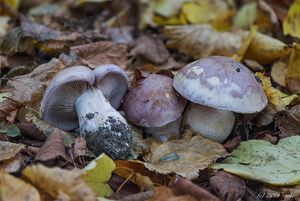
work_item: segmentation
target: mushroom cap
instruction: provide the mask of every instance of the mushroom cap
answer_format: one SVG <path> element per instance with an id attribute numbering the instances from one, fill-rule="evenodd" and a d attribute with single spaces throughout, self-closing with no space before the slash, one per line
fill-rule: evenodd
<path id="1" fill-rule="evenodd" d="M 111 64 L 106 64 L 104 65 L 98 66 L 94 71 L 96 77 L 96 81 L 94 85 L 101 90 L 105 98 L 107 98 L 112 106 L 116 109 L 120 106 L 122 99 L 124 96 L 128 88 L 128 77 L 126 74 L 119 66 Z"/>
<path id="2" fill-rule="evenodd" d="M 95 80 L 95 75 L 92 70 L 84 66 L 76 66 L 74 67 L 66 68 L 56 75 L 48 86 L 43 96 L 40 108 L 41 115 L 43 119 L 50 124 L 60 129 L 65 130 L 70 130 L 74 129 L 78 127 L 78 119 L 75 107 L 75 103 L 77 99 L 85 90 L 88 85 L 92 85 Z"/>
<path id="3" fill-rule="evenodd" d="M 175 91 L 172 85 L 172 78 L 164 75 L 157 74 L 153 74 L 143 79 L 138 80 L 136 86 L 132 88 L 129 88 L 129 90 L 126 94 L 123 100 L 123 110 L 129 120 L 133 123 L 139 126 L 148 127 L 158 127 L 166 125 L 170 122 L 174 121 L 180 117 L 185 107 L 186 101 L 182 96 Z"/>
<path id="4" fill-rule="evenodd" d="M 190 103 L 184 113 L 183 124 L 188 126 L 193 132 L 198 132 L 205 137 L 214 141 L 221 143 L 229 136 L 233 128 L 235 121 L 235 116 L 233 112 L 228 110 L 222 110 L 193 103 Z"/>
<path id="5" fill-rule="evenodd" d="M 198 60 L 189 64 L 179 71 L 174 78 L 173 86 L 181 95 L 192 102 L 215 108 L 226 110 L 230 110 L 239 113 L 254 113 L 263 110 L 267 104 L 267 99 L 261 87 L 255 78 L 254 74 L 244 65 L 230 58 L 222 56 L 212 56 Z"/>

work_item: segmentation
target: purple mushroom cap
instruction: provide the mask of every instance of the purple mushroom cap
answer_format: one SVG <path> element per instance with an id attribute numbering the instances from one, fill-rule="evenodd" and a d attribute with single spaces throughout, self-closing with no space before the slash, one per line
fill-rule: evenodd
<path id="1" fill-rule="evenodd" d="M 111 64 L 108 64 L 97 67 L 94 71 L 96 77 L 96 81 L 94 85 L 101 90 L 104 96 L 108 99 L 110 103 L 115 109 L 119 108 L 119 107 L 128 87 L 128 77 L 124 71 L 119 67 L 115 65 Z"/>
<path id="2" fill-rule="evenodd" d="M 256 80 L 254 74 L 244 65 L 230 58 L 222 56 L 213 56 L 204 58 L 191 63 L 186 66 L 177 73 L 174 79 L 173 86 L 183 97 L 195 103 L 219 109 L 230 110 L 239 113 L 254 113 L 263 110 L 267 104 L 267 99 L 260 85 Z"/>
<path id="3" fill-rule="evenodd" d="M 40 110 L 43 120 L 60 129 L 65 130 L 71 130 L 76 128 L 79 126 L 78 119 L 75 107 L 75 103 L 77 99 L 86 89 L 88 85 L 92 85 L 95 79 L 95 75 L 92 70 L 86 67 L 82 66 L 78 66 L 74 67 L 65 69 L 55 76 L 47 88 L 42 99 L 41 104 Z"/>
<path id="4" fill-rule="evenodd" d="M 135 87 L 129 89 L 124 98 L 123 103 L 123 110 L 130 121 L 135 124 L 139 126 L 148 127 L 158 127 L 163 126 L 177 119 L 181 116 L 186 104 L 186 100 L 175 91 L 172 85 L 172 78 L 164 75 L 157 74 L 153 74 L 143 79 L 139 80 Z"/>

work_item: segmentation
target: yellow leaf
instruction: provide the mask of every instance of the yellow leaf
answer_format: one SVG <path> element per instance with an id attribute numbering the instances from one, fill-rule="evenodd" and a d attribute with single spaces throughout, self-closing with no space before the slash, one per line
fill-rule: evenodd
<path id="1" fill-rule="evenodd" d="M 275 107 L 277 111 L 281 111 L 286 109 L 286 105 L 287 107 L 296 97 L 297 99 L 297 95 L 293 94 L 294 95 L 289 95 L 285 94 L 279 90 L 272 87 L 271 83 L 270 78 L 265 76 L 261 73 L 257 72 L 256 75 L 260 80 L 265 93 L 268 99 Z"/>
<path id="2" fill-rule="evenodd" d="M 180 175 L 189 179 L 195 179 L 198 175 L 198 171 L 207 168 L 209 164 L 218 158 L 227 154 L 223 146 L 220 144 L 204 138 L 200 134 L 193 137 L 189 134 L 188 130 L 184 137 L 180 139 L 172 140 L 162 143 L 150 138 L 148 142 L 151 147 L 151 151 L 148 155 L 144 156 L 145 161 L 144 163 L 145 167 L 153 171 L 164 174 L 172 173 L 176 173 Z"/>
<path id="3" fill-rule="evenodd" d="M 257 12 L 257 3 L 255 2 L 251 2 L 244 5 L 243 6 L 237 13 L 234 18 L 234 26 L 242 28 L 247 29 L 253 24 L 256 18 Z"/>
<path id="4" fill-rule="evenodd" d="M 296 77 L 300 77 L 300 44 L 294 44 L 293 47 L 292 52 L 290 56 L 290 59 L 288 67 L 288 71 L 286 76 L 287 78 Z"/>
<path id="5" fill-rule="evenodd" d="M 27 183 L 22 180 L 10 175 L 4 171 L 0 171 L 0 200 L 7 201 L 40 201 L 41 199 L 39 193 L 34 187 Z"/>
<path id="6" fill-rule="evenodd" d="M 35 165 L 26 167 L 23 172 L 23 175 L 27 177 L 35 186 L 49 194 L 53 199 L 58 200 L 75 200 L 90 201 L 94 201 L 95 197 L 91 189 L 84 183 L 83 176 L 84 172 L 78 169 L 66 170 L 57 167 L 53 168 L 49 168 L 39 164 L 40 165 Z"/>
<path id="7" fill-rule="evenodd" d="M 111 159 L 105 154 L 101 154 L 101 155 L 88 164 L 84 169 L 86 173 L 84 177 L 84 179 L 88 186 L 95 192 L 97 196 L 108 196 L 112 194 L 113 192 L 109 185 L 107 183 L 111 176 L 112 172 L 115 168 L 115 164 L 112 159 Z"/>
<path id="8" fill-rule="evenodd" d="M 289 9 L 288 14 L 283 23 L 283 31 L 285 35 L 289 34 L 295 37 L 296 37 L 300 38 L 300 4 L 300 0 L 295 0 L 293 4 L 291 5 Z"/>
<path id="9" fill-rule="evenodd" d="M 18 10 L 20 4 L 20 0 L 4 0 L 5 3 L 9 6 L 11 6 L 9 7 L 15 11 Z"/>
<path id="10" fill-rule="evenodd" d="M 285 62 L 277 61 L 279 62 L 274 62 L 271 68 L 271 76 L 272 80 L 281 86 L 286 86 L 285 81 L 286 76 L 288 68 L 287 69 L 287 64 L 283 63 Z"/>

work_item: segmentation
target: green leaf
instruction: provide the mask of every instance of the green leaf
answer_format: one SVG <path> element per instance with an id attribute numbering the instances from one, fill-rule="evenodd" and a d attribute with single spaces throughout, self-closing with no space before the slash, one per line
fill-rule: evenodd
<path id="1" fill-rule="evenodd" d="M 0 128 L 0 133 L 5 133 L 7 136 L 12 137 L 16 137 L 21 135 L 21 131 L 19 129 L 15 124 L 11 124 L 11 125 L 5 128 Z"/>
<path id="2" fill-rule="evenodd" d="M 228 172 L 238 175 L 243 178 L 255 180 L 265 183 L 276 185 L 296 185 L 300 184 L 300 136 L 293 136 L 287 138 L 281 139 L 277 145 L 274 145 L 266 141 L 260 140 L 251 140 L 242 142 L 240 146 L 232 152 L 232 156 L 228 157 L 221 163 L 215 163 L 210 166 L 210 168 L 215 169 L 223 169 Z"/>
<path id="3" fill-rule="evenodd" d="M 102 197 L 112 195 L 113 191 L 107 183 L 110 178 L 112 174 L 112 172 L 115 168 L 116 166 L 112 159 L 111 159 L 105 154 L 101 154 L 100 156 L 95 159 L 84 168 L 84 170 L 86 173 L 84 177 L 84 179 L 87 185 L 95 192 L 97 196 L 101 196 Z"/>

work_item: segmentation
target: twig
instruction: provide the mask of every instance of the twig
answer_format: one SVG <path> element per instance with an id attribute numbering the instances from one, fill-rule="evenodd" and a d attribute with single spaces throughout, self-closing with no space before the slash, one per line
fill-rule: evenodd
<path id="1" fill-rule="evenodd" d="M 173 188 L 175 188 L 183 193 L 189 194 L 193 196 L 198 200 L 201 201 L 201 200 L 220 201 L 219 198 L 216 197 L 206 190 L 188 180 L 176 175 L 175 178 L 170 181 L 169 186 Z"/>

